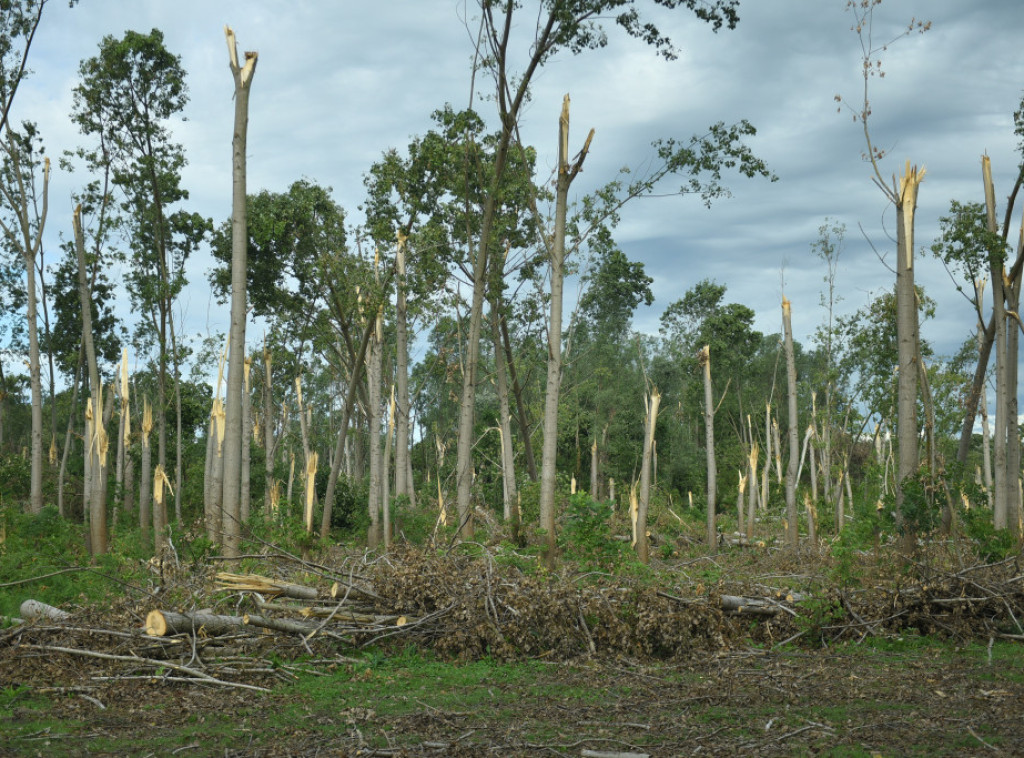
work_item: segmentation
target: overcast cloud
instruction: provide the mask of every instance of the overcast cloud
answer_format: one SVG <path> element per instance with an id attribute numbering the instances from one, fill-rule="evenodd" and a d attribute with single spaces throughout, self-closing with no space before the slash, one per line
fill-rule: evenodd
<path id="1" fill-rule="evenodd" d="M 637 313 L 637 328 L 656 333 L 660 313 L 703 277 L 728 285 L 727 298 L 754 308 L 760 331 L 779 332 L 782 288 L 794 304 L 795 336 L 806 343 L 823 314 L 818 301 L 825 269 L 809 248 L 826 216 L 848 225 L 838 279 L 847 312 L 859 307 L 895 280 L 857 230 L 860 224 L 881 254 L 893 255 L 888 234 L 896 217 L 861 158 L 864 136 L 848 111 L 837 113 L 836 93 L 856 103 L 862 94 L 859 44 L 843 0 L 745 0 L 738 30 L 715 33 L 684 11 L 653 16 L 682 51 L 671 63 L 612 27 L 607 49 L 555 58 L 541 73 L 523 120 L 523 138 L 538 148 L 542 170 L 554 164 L 557 115 L 563 93 L 572 94 L 572 144 L 578 146 L 591 126 L 597 132 L 585 170 L 572 189 L 581 194 L 610 180 L 622 165 L 639 166 L 651 157 L 650 141 L 665 137 L 687 138 L 717 121 L 750 120 L 760 131 L 751 144 L 779 178 L 777 183 L 728 177 L 734 196 L 706 210 L 696 198 L 666 197 L 628 206 L 617 236 L 624 251 L 654 276 L 655 305 Z M 400 148 L 430 128 L 430 113 L 446 104 L 468 106 L 476 4 L 462 0 L 382 0 L 376 3 L 249 0 L 84 0 L 72 10 L 61 0 L 50 0 L 32 52 L 32 77 L 20 89 L 12 119 L 37 121 L 51 156 L 86 142 L 68 121 L 79 62 L 95 54 L 102 36 L 161 28 L 169 49 L 182 57 L 191 93 L 186 122 L 174 127 L 189 159 L 184 181 L 192 195 L 191 208 L 220 222 L 230 214 L 232 90 L 223 26 L 231 24 L 242 48 L 260 51 L 251 98 L 248 165 L 249 191 L 281 191 L 303 176 L 329 186 L 355 223 L 363 194 L 362 175 L 386 148 Z M 891 176 L 907 159 L 928 169 L 919 197 L 917 247 L 930 246 L 951 199 L 980 200 L 980 156 L 991 155 L 1000 202 L 1010 190 L 1020 156 L 1011 118 L 1024 93 L 1024 58 L 1019 54 L 1024 5 L 1020 0 L 887 0 L 875 15 L 876 40 L 894 37 L 914 16 L 932 21 L 931 32 L 902 39 L 884 54 L 885 78 L 871 82 L 873 140 L 888 151 L 882 174 Z M 974 327 L 971 313 L 937 260 L 919 258 L 917 279 L 940 304 L 937 318 L 922 328 L 941 354 L 953 351 Z M 227 330 L 227 313 L 210 302 L 206 278 L 209 256 L 193 257 L 184 304 L 188 333 Z M 57 174 L 52 185 L 50 206 L 51 258 L 55 257 L 56 233 L 70 229 L 71 193 L 86 177 Z M 527 50 L 530 15 L 525 12 L 517 50 Z M 490 103 L 476 103 L 491 124 Z"/>

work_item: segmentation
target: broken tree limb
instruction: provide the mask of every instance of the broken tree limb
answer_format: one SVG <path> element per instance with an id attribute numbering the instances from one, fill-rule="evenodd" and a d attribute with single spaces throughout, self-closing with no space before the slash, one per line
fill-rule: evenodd
<path id="1" fill-rule="evenodd" d="M 104 660 L 121 661 L 135 663 L 144 663 L 159 669 L 170 669 L 178 671 L 191 677 L 191 681 L 214 685 L 246 689 L 262 692 L 270 692 L 268 688 L 218 679 L 194 668 L 164 660 L 156 660 L 133 655 L 118 655 L 103 653 L 96 651 L 56 646 L 25 643 L 24 648 L 63 653 L 85 657 L 90 657 Z"/>
<path id="2" fill-rule="evenodd" d="M 780 611 L 796 615 L 793 610 L 772 599 L 726 595 L 720 595 L 719 600 L 719 606 L 722 611 L 728 613 L 762 616 L 776 616 Z M 708 602 L 703 598 L 683 598 L 659 591 L 659 596 L 679 602 L 685 605 L 703 605 Z"/>
<path id="3" fill-rule="evenodd" d="M 318 598 L 319 594 L 315 588 L 294 584 L 256 575 L 242 575 L 222 572 L 216 575 L 218 589 L 233 591 L 251 591 L 272 596 L 282 596 L 291 598 L 312 600 Z"/>

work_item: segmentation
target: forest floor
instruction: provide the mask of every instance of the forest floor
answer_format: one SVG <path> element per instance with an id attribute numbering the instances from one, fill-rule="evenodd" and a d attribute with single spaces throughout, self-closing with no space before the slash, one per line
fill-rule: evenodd
<path id="1" fill-rule="evenodd" d="M 120 755 L 251 756 L 630 756 L 736 755 L 951 756 L 1024 755 L 1024 656 L 1016 619 L 1024 620 L 1024 583 L 1018 558 L 968 565 L 956 550 L 930 554 L 909 567 L 881 549 L 843 560 L 740 547 L 706 557 L 665 557 L 654 573 L 524 569 L 522 556 L 480 550 L 469 556 L 400 549 L 386 559 L 336 552 L 310 564 L 291 556 L 252 557 L 244 568 L 321 588 L 332 576 L 375 595 L 378 615 L 399 610 L 417 622 L 333 627 L 337 635 L 313 638 L 251 631 L 215 638 L 200 633 L 157 638 L 144 634 L 146 612 L 154 607 L 210 608 L 219 614 L 247 609 L 248 595 L 213 590 L 213 572 L 224 569 L 205 560 L 103 603 L 85 603 L 60 622 L 35 621 L 0 630 L 0 756 Z M 766 599 L 755 613 L 728 611 L 725 596 Z"/>

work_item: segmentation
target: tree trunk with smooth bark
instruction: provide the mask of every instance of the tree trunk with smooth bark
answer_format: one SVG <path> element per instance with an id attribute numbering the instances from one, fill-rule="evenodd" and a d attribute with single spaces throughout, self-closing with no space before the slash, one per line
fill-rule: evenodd
<path id="1" fill-rule="evenodd" d="M 782 304 L 784 335 L 784 348 L 786 357 L 787 373 L 789 456 L 786 474 L 787 537 L 790 548 L 797 548 L 799 541 L 798 516 L 796 494 L 799 447 L 799 434 L 797 422 L 797 379 L 795 361 L 790 301 L 783 296 Z"/>
<path id="2" fill-rule="evenodd" d="M 232 557 L 238 556 L 240 541 L 240 497 L 241 489 L 243 368 L 245 353 L 247 244 L 246 152 L 250 89 L 258 57 L 256 52 L 246 51 L 244 66 L 240 65 L 234 33 L 229 26 L 225 28 L 231 70 L 234 81 L 234 133 L 232 143 L 232 237 L 230 342 L 225 429 L 223 519 L 225 556 Z"/>
<path id="3" fill-rule="evenodd" d="M 593 137 L 593 129 L 589 134 L 583 148 L 575 162 L 570 165 L 569 148 L 569 95 L 565 94 L 559 119 L 558 146 L 558 170 L 556 182 L 556 198 L 553 237 L 549 245 L 550 281 L 551 290 L 549 315 L 547 371 L 541 464 L 540 513 L 540 526 L 545 532 L 549 557 L 553 556 L 556 543 L 555 520 L 555 500 L 558 410 L 560 394 L 563 286 L 568 195 L 570 185 L 581 169 Z"/>

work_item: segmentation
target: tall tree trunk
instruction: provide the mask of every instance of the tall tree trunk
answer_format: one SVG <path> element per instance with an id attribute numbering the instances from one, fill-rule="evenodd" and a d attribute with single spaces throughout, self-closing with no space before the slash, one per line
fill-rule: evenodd
<path id="1" fill-rule="evenodd" d="M 182 424 L 183 425 L 180 368 L 180 360 L 174 323 L 173 313 L 171 313 L 169 320 L 172 356 L 175 408 L 176 429 L 175 452 L 175 484 L 174 488 L 175 516 L 176 520 L 179 524 L 182 519 L 183 453 Z"/>
<path id="2" fill-rule="evenodd" d="M 637 554 L 640 561 L 644 563 L 649 563 L 649 541 L 647 532 L 650 498 L 652 461 L 658 411 L 661 397 L 657 388 L 653 388 L 645 403 L 646 409 L 644 444 L 641 462 L 640 488 L 637 513 L 637 521 L 635 533 Z"/>
<path id="3" fill-rule="evenodd" d="M 1010 503 L 1010 479 L 1008 475 L 1007 442 L 1010 421 L 1007 416 L 1009 394 L 1007 367 L 1008 358 L 1007 345 L 1007 316 L 1006 312 L 1007 292 L 1004 283 L 1005 270 L 1002 260 L 992 257 L 990 275 L 993 286 L 993 318 L 995 326 L 994 344 L 996 353 L 996 387 L 994 433 L 994 487 L 993 518 L 995 529 L 1006 529 L 1009 525 Z M 997 233 L 994 186 L 991 177 L 991 166 L 989 156 L 982 156 L 982 166 L 987 215 L 988 232 Z"/>
<path id="4" fill-rule="evenodd" d="M 26 252 L 24 259 L 27 279 L 26 285 L 29 344 L 29 360 L 31 396 L 30 494 L 29 509 L 31 513 L 39 513 L 43 506 L 42 485 L 43 463 L 43 423 L 42 402 L 36 296 L 35 265 L 34 256 L 30 257 Z"/>
<path id="5" fill-rule="evenodd" d="M 717 546 L 717 530 L 716 519 L 717 497 L 717 471 L 715 449 L 714 424 L 715 406 L 714 408 L 711 374 L 710 352 L 709 345 L 705 345 L 700 352 L 699 359 L 703 369 L 704 395 L 704 414 L 707 478 L 706 482 L 707 496 L 707 538 L 709 547 L 713 549 Z"/>
<path id="6" fill-rule="evenodd" d="M 513 542 L 519 543 L 520 519 L 518 504 L 518 497 L 511 429 L 508 379 L 505 362 L 502 352 L 500 326 L 501 314 L 497 296 L 492 299 L 490 318 L 495 360 L 496 387 L 499 403 L 499 426 L 501 438 L 501 451 L 503 486 L 503 513 L 505 520 L 511 527 Z M 592 498 L 597 496 L 592 490 Z"/>
<path id="7" fill-rule="evenodd" d="M 523 446 L 523 452 L 528 476 L 532 482 L 538 481 L 539 476 L 537 471 L 532 443 L 532 438 L 523 395 L 523 390 L 519 380 L 511 344 L 510 337 L 506 320 L 502 317 L 500 324 L 502 339 L 502 346 L 512 390 L 516 405 L 516 418 Z"/>
<path id="8" fill-rule="evenodd" d="M 311 448 L 309 427 L 311 419 L 307 407 L 303 402 L 300 377 L 296 377 L 295 381 L 297 414 L 299 419 L 301 441 L 303 449 L 303 480 L 304 484 L 303 509 L 304 523 L 308 533 L 312 533 L 312 511 L 315 498 L 315 475 L 318 462 L 314 460 L 316 455 Z"/>
<path id="9" fill-rule="evenodd" d="M 128 363 L 127 348 L 123 348 L 119 377 L 118 392 L 120 400 L 118 443 L 115 478 L 117 495 L 120 499 L 120 508 L 126 511 L 125 504 L 128 498 L 127 493 L 128 489 L 125 483 L 125 471 L 129 448 L 131 431 L 130 420 L 130 388 L 128 378 Z M 115 504 L 114 518 L 117 519 L 117 508 Z"/>
<path id="10" fill-rule="evenodd" d="M 396 342 L 395 415 L 396 434 L 395 447 L 395 495 L 399 497 L 405 496 L 411 498 L 413 484 L 408 476 L 410 447 L 410 404 L 408 384 L 408 336 L 406 290 L 406 236 L 399 233 L 396 255 Z"/>
<path id="11" fill-rule="evenodd" d="M 265 465 L 265 489 L 263 511 L 265 517 L 270 517 L 270 496 L 274 488 L 275 481 L 276 453 L 277 443 L 274 432 L 274 408 L 272 374 L 272 358 L 264 343 L 263 351 L 264 367 L 263 396 L 263 426 Z"/>
<path id="12" fill-rule="evenodd" d="M 797 474 L 799 450 L 799 434 L 797 422 L 797 383 L 791 318 L 791 305 L 789 300 L 783 297 L 782 304 L 784 335 L 784 346 L 787 368 L 789 456 L 786 475 L 787 537 L 790 547 L 797 548 L 799 541 L 798 517 L 796 496 Z"/>
<path id="13" fill-rule="evenodd" d="M 593 137 L 592 129 L 575 163 L 570 164 L 569 149 L 569 95 L 565 94 L 559 119 L 558 146 L 558 172 L 556 182 L 556 200 L 553 238 L 549 246 L 551 292 L 549 318 L 547 371 L 541 464 L 540 513 L 540 526 L 545 531 L 549 558 L 553 558 L 556 543 L 555 522 L 555 499 L 558 411 L 560 393 L 563 287 L 568 192 L 571 184 L 581 169 Z"/>
<path id="14" fill-rule="evenodd" d="M 102 387 L 99 376 L 91 316 L 91 297 L 86 270 L 84 236 L 81 224 L 81 205 L 73 213 L 73 227 L 78 264 L 78 285 L 81 308 L 84 347 L 88 369 L 91 394 L 90 402 L 97 422 L 92 430 L 88 430 L 85 443 L 86 455 L 89 460 L 89 499 L 88 506 L 90 534 L 90 549 L 93 555 L 107 553 L 107 528 L 105 503 L 102 498 L 103 489 L 100 485 L 102 473 L 99 469 L 99 451 L 95 443 L 97 436 L 95 428 L 101 420 L 101 400 Z M 87 419 L 91 412 L 87 407 Z"/>
<path id="15" fill-rule="evenodd" d="M 74 423 L 78 415 L 78 403 L 79 389 L 82 382 L 82 372 L 84 360 L 84 348 L 80 346 L 78 354 L 78 360 L 73 380 L 71 407 L 68 420 L 57 483 L 58 513 L 63 518 L 67 516 L 64 500 L 64 486 L 67 464 L 73 439 Z"/>
<path id="16" fill-rule="evenodd" d="M 908 524 L 903 513 L 903 484 L 906 479 L 915 475 L 919 466 L 917 413 L 918 371 L 916 364 L 918 351 L 918 312 L 913 263 L 914 247 L 914 216 L 916 208 L 918 188 L 926 172 L 912 169 L 908 160 L 905 171 L 899 178 L 899 190 L 895 200 L 897 209 L 897 280 L 896 293 L 898 372 L 897 427 L 899 452 L 897 476 L 899 484 L 897 490 L 897 505 L 904 523 L 905 546 L 910 550 L 916 538 L 914 524 Z"/>
<path id="17" fill-rule="evenodd" d="M 11 130 L 6 131 L 6 150 L 11 163 L 11 171 L 16 187 L 4 187 L 0 190 L 17 216 L 17 228 L 10 228 L 0 220 L 0 227 L 12 247 L 20 252 L 26 273 L 27 322 L 29 341 L 29 368 L 31 399 L 30 489 L 29 512 L 40 513 L 43 505 L 42 485 L 43 463 L 43 421 L 40 352 L 38 330 L 36 264 L 40 254 L 48 207 L 50 160 L 44 157 L 44 177 L 42 195 L 42 212 L 36 216 L 36 229 L 33 230 L 29 212 L 36 207 L 36 196 L 27 184 L 22 164 L 21 148 Z"/>
<path id="18" fill-rule="evenodd" d="M 753 533 L 757 502 L 757 466 L 759 454 L 759 450 L 757 442 L 752 440 L 748 461 L 747 487 L 748 491 L 748 496 L 746 526 L 746 537 L 749 544 L 753 539 Z"/>
<path id="19" fill-rule="evenodd" d="M 370 348 L 367 371 L 368 393 L 367 413 L 369 424 L 369 491 L 368 508 L 371 521 L 368 536 L 368 545 L 375 549 L 381 542 L 381 529 L 380 524 L 381 516 L 382 474 L 380 442 L 380 414 L 381 392 L 382 356 L 383 348 L 379 317 L 377 323 L 377 331 L 373 338 Z"/>
<path id="20" fill-rule="evenodd" d="M 381 474 L 383 529 L 383 541 L 385 552 L 390 549 L 392 540 L 390 471 L 392 451 L 392 437 L 394 429 L 395 409 L 395 394 L 393 386 L 389 404 Z"/>
<path id="21" fill-rule="evenodd" d="M 149 537 L 152 524 L 151 498 L 152 490 L 152 453 L 150 443 L 150 436 L 153 426 L 152 409 L 148 397 L 143 400 L 143 416 L 141 428 L 141 451 L 139 503 L 139 514 L 140 526 L 145 542 Z"/>
<path id="22" fill-rule="evenodd" d="M 253 434 L 251 400 L 251 388 L 250 377 L 252 360 L 250 356 L 246 356 L 244 363 L 244 390 L 242 398 L 242 432 L 241 473 L 239 503 L 240 520 L 244 523 L 249 520 L 251 504 L 251 484 L 250 480 L 251 462 L 251 444 Z M 180 497 L 177 497 L 176 503 L 180 502 Z"/>
<path id="23" fill-rule="evenodd" d="M 229 27 L 224 27 L 235 89 L 234 134 L 232 144 L 232 175 L 233 181 L 232 214 L 231 313 L 229 360 L 224 461 L 224 488 L 223 521 L 225 529 L 224 547 L 226 556 L 233 557 L 238 556 L 240 541 L 240 492 L 241 488 L 243 367 L 245 355 L 246 288 L 247 270 L 246 149 L 250 87 L 258 58 L 257 52 L 245 51 L 245 65 L 240 67 L 234 33 Z"/>

